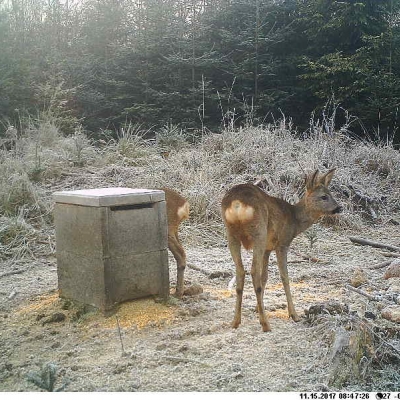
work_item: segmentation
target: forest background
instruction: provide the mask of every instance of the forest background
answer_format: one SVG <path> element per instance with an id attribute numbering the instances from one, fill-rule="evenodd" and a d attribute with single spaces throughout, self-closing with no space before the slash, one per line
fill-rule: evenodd
<path id="1" fill-rule="evenodd" d="M 136 0 L 0 0 L 0 135 L 4 135 L 10 125 L 16 126 L 19 132 L 39 119 L 50 119 L 66 134 L 73 133 L 78 125 L 92 137 L 111 136 L 124 124 L 134 123 L 150 131 L 173 125 L 196 132 L 246 124 L 257 125 L 277 119 L 284 115 L 289 116 L 295 127 L 305 132 L 316 115 L 334 119 L 338 126 L 352 126 L 352 131 L 360 136 L 395 139 L 398 143 L 398 110 L 400 102 L 400 0 Z"/>

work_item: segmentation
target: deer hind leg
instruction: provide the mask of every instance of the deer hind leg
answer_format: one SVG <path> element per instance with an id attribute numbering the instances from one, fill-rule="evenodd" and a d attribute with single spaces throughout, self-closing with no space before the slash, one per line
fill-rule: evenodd
<path id="1" fill-rule="evenodd" d="M 182 297 L 184 289 L 184 273 L 186 265 L 186 255 L 184 250 L 179 240 L 177 233 L 173 234 L 168 234 L 168 247 L 172 253 L 176 261 L 177 265 L 177 279 L 175 297 Z"/>
<path id="2" fill-rule="evenodd" d="M 243 292 L 244 286 L 245 276 L 245 272 L 241 256 L 241 242 L 237 238 L 233 237 L 228 233 L 228 243 L 231 254 L 235 265 L 236 271 L 236 300 L 235 313 L 232 325 L 233 328 L 237 328 L 241 323 L 241 313 Z"/>
<path id="3" fill-rule="evenodd" d="M 271 330 L 266 313 L 265 313 L 263 297 L 264 297 L 264 290 L 267 279 L 267 265 L 265 265 L 265 253 L 264 246 L 257 246 L 255 245 L 253 249 L 253 259 L 251 272 L 253 284 L 257 299 L 257 308 L 259 315 L 259 320 L 261 325 L 264 332 L 266 332 Z"/>
<path id="4" fill-rule="evenodd" d="M 271 252 L 272 251 L 266 250 L 264 253 L 264 257 L 263 262 L 264 262 L 263 266 L 262 275 L 261 280 L 262 278 L 262 285 L 264 291 L 265 289 L 268 278 L 268 267 L 269 259 Z"/>
<path id="5" fill-rule="evenodd" d="M 262 276 L 261 274 L 261 280 L 263 291 L 265 291 L 266 284 L 268 279 L 268 267 L 269 259 L 271 252 L 272 251 L 266 250 L 264 253 Z M 256 312 L 258 312 L 258 303 L 256 307 Z"/>
<path id="6" fill-rule="evenodd" d="M 291 294 L 288 274 L 287 265 L 287 257 L 288 247 L 281 247 L 276 250 L 276 254 L 281 278 L 284 288 L 287 300 L 289 317 L 290 316 L 296 323 L 301 319 L 296 312 L 294 306 Z"/>

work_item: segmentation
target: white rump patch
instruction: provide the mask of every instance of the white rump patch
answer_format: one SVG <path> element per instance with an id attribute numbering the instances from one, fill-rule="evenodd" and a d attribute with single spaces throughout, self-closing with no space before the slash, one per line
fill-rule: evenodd
<path id="1" fill-rule="evenodd" d="M 188 219 L 189 215 L 189 204 L 188 202 L 184 202 L 186 203 L 182 206 L 178 208 L 177 213 L 179 219 L 182 220 Z"/>
<path id="2" fill-rule="evenodd" d="M 244 223 L 249 221 L 254 218 L 254 208 L 241 202 L 238 200 L 234 200 L 229 208 L 227 208 L 225 212 L 225 216 L 226 220 L 230 223 L 238 223 L 236 222 Z"/>

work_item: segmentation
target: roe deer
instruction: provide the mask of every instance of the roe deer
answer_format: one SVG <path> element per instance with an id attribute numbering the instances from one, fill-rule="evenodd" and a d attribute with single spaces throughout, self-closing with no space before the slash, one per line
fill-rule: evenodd
<path id="1" fill-rule="evenodd" d="M 289 316 L 296 322 L 300 319 L 295 310 L 290 291 L 287 267 L 287 255 L 289 247 L 293 239 L 312 225 L 321 215 L 335 214 L 341 212 L 341 208 L 331 195 L 328 186 L 334 174 L 335 168 L 320 176 L 318 170 L 306 178 L 306 194 L 297 204 L 292 205 L 281 199 L 269 196 L 257 186 L 250 184 L 241 184 L 233 187 L 225 195 L 222 201 L 222 215 L 226 228 L 229 248 L 236 267 L 237 292 L 235 314 L 232 326 L 237 329 L 241 322 L 241 310 L 245 273 L 241 256 L 241 244 L 247 249 L 253 249 L 253 256 L 251 272 L 252 280 L 257 299 L 257 307 L 263 331 L 270 331 L 270 326 L 264 310 L 263 296 L 268 276 L 268 262 L 271 251 L 275 250 L 281 278 L 284 288 L 287 300 Z"/>
<path id="2" fill-rule="evenodd" d="M 184 286 L 184 273 L 186 265 L 186 255 L 184 249 L 181 244 L 178 235 L 178 228 L 181 222 L 189 217 L 189 204 L 185 198 L 184 198 L 174 190 L 167 188 L 161 188 L 165 193 L 167 211 L 168 227 L 168 248 L 172 253 L 177 263 L 177 279 L 175 296 L 180 298 L 183 294 Z"/>

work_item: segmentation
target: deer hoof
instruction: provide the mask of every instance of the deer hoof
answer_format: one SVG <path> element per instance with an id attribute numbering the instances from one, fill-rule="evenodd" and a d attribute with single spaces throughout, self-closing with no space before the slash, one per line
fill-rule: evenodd
<path id="1" fill-rule="evenodd" d="M 238 321 L 234 320 L 231 325 L 233 327 L 231 328 L 237 329 L 239 326 L 241 322 L 240 320 Z"/>
<path id="2" fill-rule="evenodd" d="M 271 330 L 271 329 L 269 324 L 266 324 L 262 325 L 262 328 L 263 332 L 270 332 Z"/>
<path id="3" fill-rule="evenodd" d="M 299 322 L 301 319 L 302 318 L 295 313 L 290 315 L 294 322 Z"/>

